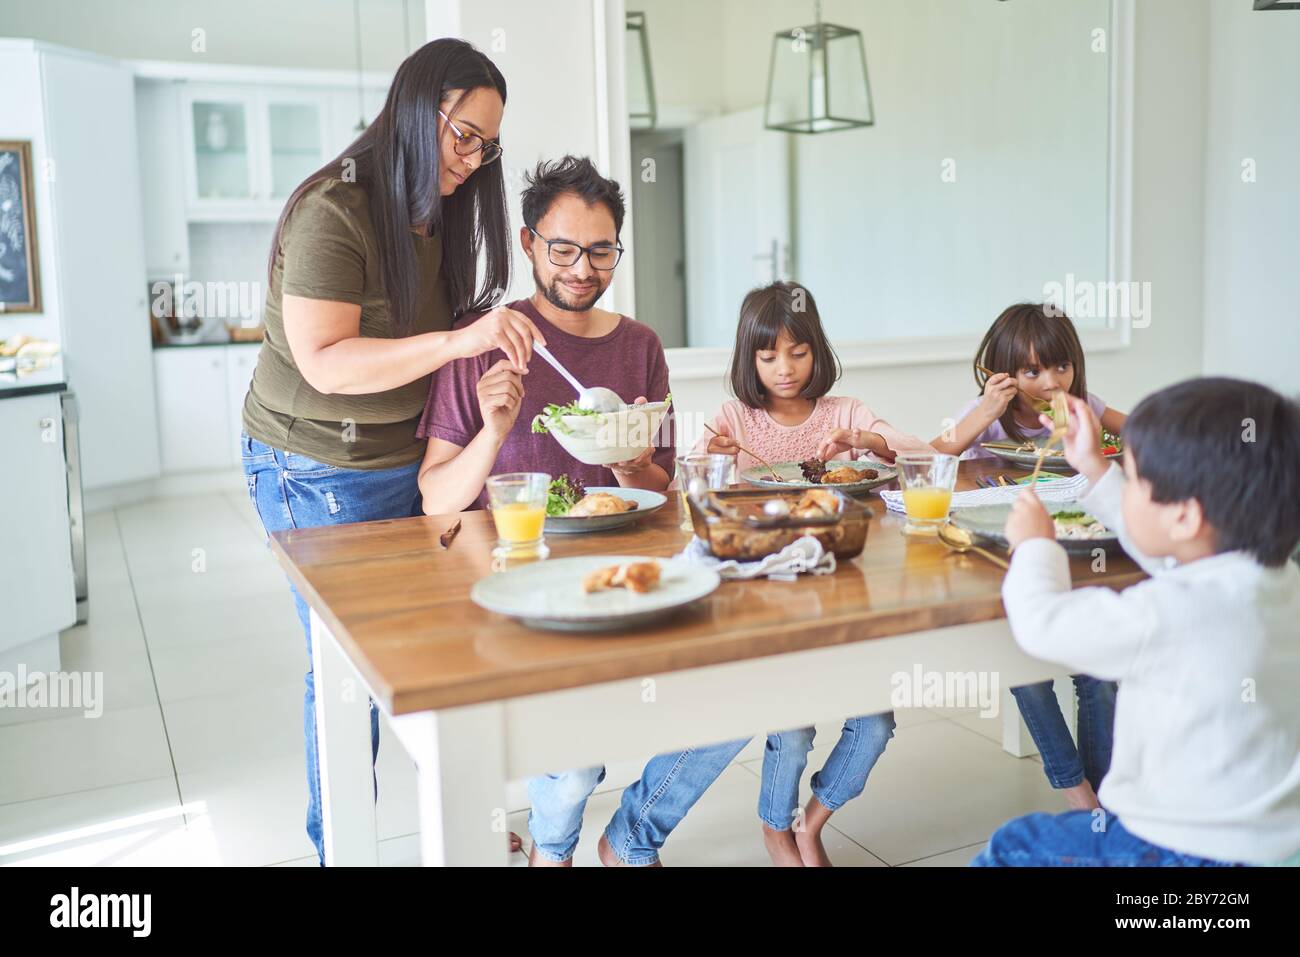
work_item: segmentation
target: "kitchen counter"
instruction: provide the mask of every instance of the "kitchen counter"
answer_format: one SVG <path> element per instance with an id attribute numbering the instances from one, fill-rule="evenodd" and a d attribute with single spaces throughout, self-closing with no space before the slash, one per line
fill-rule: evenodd
<path id="1" fill-rule="evenodd" d="M 47 368 L 41 370 L 21 373 L 9 372 L 0 372 L 0 399 L 46 393 L 62 392 L 68 388 L 61 360 L 56 358 Z"/>

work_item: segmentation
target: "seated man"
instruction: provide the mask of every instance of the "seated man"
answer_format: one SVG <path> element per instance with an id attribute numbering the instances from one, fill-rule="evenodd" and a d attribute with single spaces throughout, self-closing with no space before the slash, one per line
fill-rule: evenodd
<path id="1" fill-rule="evenodd" d="M 625 398 L 661 401 L 668 393 L 668 371 L 662 346 L 653 330 L 625 316 L 595 308 L 622 254 L 618 239 L 626 208 L 618 183 L 602 177 L 589 160 L 566 157 L 558 162 L 540 164 L 530 177 L 523 198 L 522 247 L 532 266 L 536 289 L 530 298 L 508 304 L 538 325 L 553 356 L 587 387 L 606 386 Z M 672 441 L 609 468 L 578 463 L 549 435 L 531 433 L 531 420 L 549 403 L 564 404 L 575 399 L 573 387 L 548 364 L 535 359 L 526 369 L 516 367 L 499 351 L 449 363 L 434 376 L 418 435 L 430 439 L 418 481 L 426 513 L 439 514 L 486 505 L 485 481 L 490 474 L 539 470 L 557 476 L 565 474 L 587 486 L 619 485 L 664 491 L 669 483 L 675 458 Z M 619 809 L 600 840 L 600 857 L 606 865 L 654 866 L 666 837 L 744 745 L 744 741 L 658 756 L 647 765 L 641 779 L 626 789 Z M 601 766 L 530 780 L 532 865 L 568 866 L 577 843 L 586 801 L 605 773 Z M 457 329 L 479 318 L 469 314 L 456 323 Z"/>

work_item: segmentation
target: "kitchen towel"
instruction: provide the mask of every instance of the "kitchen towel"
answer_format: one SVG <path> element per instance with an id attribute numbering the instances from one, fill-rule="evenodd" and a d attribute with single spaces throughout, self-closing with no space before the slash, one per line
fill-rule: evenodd
<path id="1" fill-rule="evenodd" d="M 954 493 L 951 502 L 951 508 L 998 504 L 1009 504 L 1015 501 L 1016 497 L 1026 486 L 1009 486 L 994 488 L 984 488 Z M 1087 478 L 1079 473 L 1072 477 L 1049 483 L 1040 483 L 1034 491 L 1044 503 L 1058 503 L 1074 501 L 1083 493 L 1087 486 Z M 901 513 L 905 511 L 901 491 L 880 491 L 880 496 L 889 510 Z"/>
<path id="2" fill-rule="evenodd" d="M 750 579 L 765 576 L 773 580 L 794 581 L 799 573 L 828 574 L 836 570 L 836 559 L 833 553 L 826 551 L 818 540 L 811 536 L 803 536 L 779 551 L 756 561 L 742 562 L 734 560 L 721 560 L 709 554 L 703 541 L 695 536 L 677 558 L 712 568 L 725 580 Z"/>

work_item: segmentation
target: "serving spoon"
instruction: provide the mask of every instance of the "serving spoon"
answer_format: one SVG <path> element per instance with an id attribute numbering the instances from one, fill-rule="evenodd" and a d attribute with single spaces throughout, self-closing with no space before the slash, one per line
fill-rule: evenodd
<path id="1" fill-rule="evenodd" d="M 603 387 L 586 388 L 552 355 L 546 347 L 535 341 L 533 345 L 533 351 L 544 359 L 549 364 L 574 388 L 578 395 L 578 406 L 582 409 L 602 413 L 618 412 L 625 406 L 618 394 L 610 389 Z"/>
<path id="2" fill-rule="evenodd" d="M 1005 570 L 1009 568 L 1009 563 L 1005 560 L 991 552 L 976 545 L 974 537 L 969 531 L 949 522 L 938 527 L 938 536 L 943 543 L 953 551 L 962 554 L 973 551 Z"/>

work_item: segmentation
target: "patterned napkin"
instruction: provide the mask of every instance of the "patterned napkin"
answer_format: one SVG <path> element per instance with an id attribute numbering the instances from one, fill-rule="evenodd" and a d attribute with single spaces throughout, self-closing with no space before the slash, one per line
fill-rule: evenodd
<path id="1" fill-rule="evenodd" d="M 951 503 L 952 509 L 981 505 L 1012 504 L 1025 486 L 1009 486 L 994 488 L 985 488 L 953 493 Z M 1059 503 L 1076 500 L 1087 488 L 1087 478 L 1080 473 L 1072 477 L 1049 483 L 1040 483 L 1034 491 L 1044 503 Z M 904 513 L 902 491 L 880 491 L 880 496 L 889 510 Z"/>
<path id="2" fill-rule="evenodd" d="M 834 554 L 825 550 L 819 541 L 811 536 L 803 536 L 778 552 L 759 560 L 746 562 L 731 560 L 721 560 L 709 554 L 703 541 L 696 536 L 676 558 L 715 569 L 723 580 L 750 579 L 765 576 L 773 580 L 794 581 L 799 573 L 808 572 L 819 575 L 833 573 L 837 567 Z"/>

